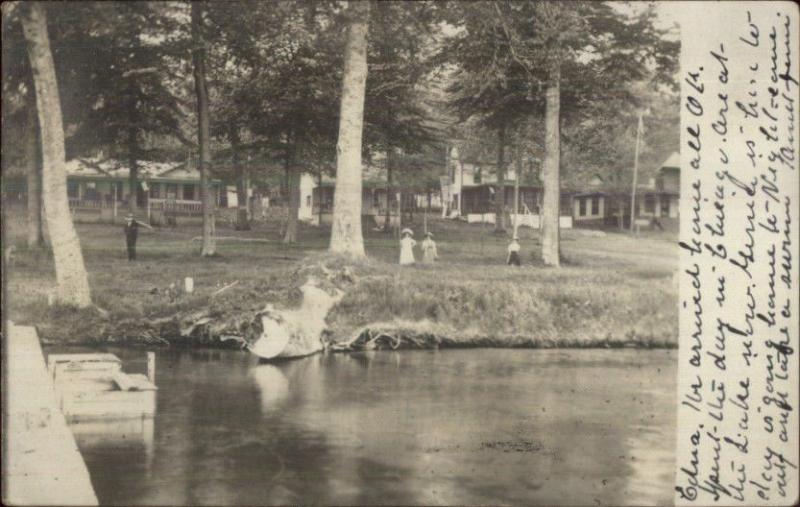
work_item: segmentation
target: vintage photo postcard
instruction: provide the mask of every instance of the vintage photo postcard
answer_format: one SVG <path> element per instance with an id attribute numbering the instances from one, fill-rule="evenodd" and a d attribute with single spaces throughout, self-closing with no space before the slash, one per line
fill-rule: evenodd
<path id="1" fill-rule="evenodd" d="M 791 506 L 799 501 L 800 177 L 797 109 L 800 104 L 800 11 L 794 2 L 542 1 L 206 0 L 200 1 L 6 2 L 2 4 L 2 503 L 9 505 L 269 506 L 274 505 L 698 505 Z"/>

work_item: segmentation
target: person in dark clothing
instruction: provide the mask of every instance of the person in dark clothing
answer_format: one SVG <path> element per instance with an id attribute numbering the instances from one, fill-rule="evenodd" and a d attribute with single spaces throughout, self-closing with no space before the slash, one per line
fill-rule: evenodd
<path id="1" fill-rule="evenodd" d="M 139 225 L 152 229 L 150 225 L 136 220 L 133 214 L 127 214 L 124 230 L 126 238 L 128 261 L 132 261 L 136 260 L 136 245 Z"/>
<path id="2" fill-rule="evenodd" d="M 519 253 L 520 251 L 520 246 L 516 235 L 512 240 L 508 247 L 507 265 L 521 266 Z"/>

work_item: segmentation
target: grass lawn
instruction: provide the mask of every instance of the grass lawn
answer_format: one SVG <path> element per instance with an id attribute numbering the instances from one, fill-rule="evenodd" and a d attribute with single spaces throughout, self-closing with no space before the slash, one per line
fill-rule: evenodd
<path id="1" fill-rule="evenodd" d="M 538 231 L 520 228 L 523 267 L 505 266 L 507 238 L 492 235 L 490 226 L 432 219 L 428 223 L 437 241 L 440 257 L 438 264 L 400 268 L 397 264 L 399 252 L 397 237 L 370 230 L 364 232 L 369 261 L 352 266 L 358 280 L 348 288 L 346 297 L 328 314 L 332 341 L 344 341 L 364 327 L 426 338 L 446 346 L 677 346 L 677 290 L 671 281 L 679 259 L 674 233 L 644 233 L 638 237 L 612 231 L 601 237 L 578 230 L 562 230 L 563 268 L 544 268 L 540 262 Z M 200 258 L 199 226 L 139 232 L 138 262 L 128 263 L 121 226 L 77 224 L 95 302 L 110 314 L 47 307 L 47 295 L 56 281 L 51 256 L 48 250 L 28 250 L 24 245 L 24 225 L 8 216 L 6 246 L 16 244 L 9 275 L 8 310 L 15 323 L 36 325 L 47 342 L 137 342 L 152 334 L 152 328 L 143 323 L 168 320 L 177 315 L 202 314 L 218 322 L 199 343 L 212 344 L 233 327 L 241 331 L 247 320 L 268 301 L 289 306 L 296 302 L 299 268 L 326 250 L 330 229 L 301 226 L 298 245 L 282 245 L 277 223 L 257 223 L 252 231 L 240 232 L 219 224 L 217 235 L 264 239 L 268 242 L 219 241 L 217 258 Z M 194 276 L 195 294 L 167 294 L 171 283 L 180 289 L 186 276 Z M 421 240 L 422 218 L 415 215 L 417 239 Z M 213 292 L 235 281 L 236 285 L 212 297 Z M 148 337 L 156 340 L 173 336 Z"/>

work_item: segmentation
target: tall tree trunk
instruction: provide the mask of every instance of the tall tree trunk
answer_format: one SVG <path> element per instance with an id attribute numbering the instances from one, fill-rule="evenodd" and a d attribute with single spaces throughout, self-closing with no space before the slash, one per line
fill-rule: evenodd
<path id="1" fill-rule="evenodd" d="M 244 191 L 245 197 L 244 199 L 245 213 L 247 221 L 247 228 L 250 229 L 250 223 L 252 219 L 251 186 L 251 176 L 250 172 L 249 159 L 248 164 L 243 167 L 242 173 L 242 177 L 244 181 Z"/>
<path id="2" fill-rule="evenodd" d="M 318 172 L 317 189 L 317 195 L 318 217 L 318 226 L 322 227 L 322 217 L 323 213 L 322 204 L 322 191 L 323 193 L 322 185 L 323 175 L 321 167 Z"/>
<path id="3" fill-rule="evenodd" d="M 231 144 L 232 156 L 233 163 L 237 176 L 237 211 L 235 227 L 236 230 L 250 230 L 248 207 L 248 172 L 246 168 L 242 166 L 240 151 L 240 138 L 238 129 L 234 127 L 230 129 L 229 136 Z"/>
<path id="4" fill-rule="evenodd" d="M 191 21 L 193 49 L 193 58 L 195 89 L 197 98 L 199 150 L 200 193 L 202 212 L 202 256 L 215 256 L 215 248 L 214 193 L 211 187 L 210 174 L 210 152 L 208 94 L 206 81 L 205 58 L 205 44 L 203 34 L 203 5 L 199 2 L 191 2 Z"/>
<path id="5" fill-rule="evenodd" d="M 35 91 L 31 82 L 27 98 L 27 111 L 25 139 L 25 156 L 27 167 L 27 241 L 29 248 L 36 248 L 44 245 L 44 237 L 42 221 L 42 204 L 41 200 L 42 188 L 42 179 L 39 130 L 37 117 Z"/>
<path id="6" fill-rule="evenodd" d="M 404 219 L 403 212 L 404 209 L 403 204 L 403 191 L 401 186 L 398 192 L 398 213 L 397 232 L 398 240 L 401 235 L 401 229 L 404 223 Z"/>
<path id="7" fill-rule="evenodd" d="M 130 213 L 136 214 L 138 206 L 138 193 L 139 189 L 138 174 L 138 155 L 137 157 L 138 148 L 137 133 L 135 127 L 128 127 L 128 133 L 127 146 L 129 161 L 129 200 L 128 205 Z"/>
<path id="8" fill-rule="evenodd" d="M 138 194 L 139 190 L 138 171 L 139 138 L 138 127 L 138 113 L 136 107 L 136 91 L 132 84 L 126 88 L 126 104 L 128 121 L 126 145 L 128 158 L 129 172 L 129 200 L 128 204 L 129 212 L 135 214 L 138 207 Z"/>
<path id="9" fill-rule="evenodd" d="M 43 172 L 43 195 L 45 215 L 54 256 L 57 284 L 56 298 L 60 303 L 82 307 L 91 306 L 91 294 L 79 240 L 69 212 L 66 178 L 64 136 L 60 101 L 53 60 L 48 35 L 46 17 L 42 3 L 31 2 L 24 6 L 26 10 L 22 17 L 22 24 L 35 85 L 37 109 L 41 135 Z"/>
<path id="10" fill-rule="evenodd" d="M 361 223 L 362 191 L 362 162 L 361 158 L 365 89 L 367 74 L 367 37 L 369 13 L 369 2 L 351 2 L 348 8 L 350 16 L 347 34 L 337 150 L 337 171 L 330 248 L 330 252 L 341 253 L 357 259 L 365 256 Z"/>
<path id="11" fill-rule="evenodd" d="M 291 244 L 297 242 L 298 215 L 300 204 L 300 184 L 301 174 L 297 167 L 290 170 L 289 187 L 289 197 L 288 216 L 286 228 L 283 240 L 284 244 Z"/>
<path id="12" fill-rule="evenodd" d="M 391 221 L 391 211 L 392 181 L 393 160 L 391 147 L 387 151 L 387 157 L 386 161 L 387 171 L 386 200 L 384 231 L 387 233 L 391 231 L 390 223 Z"/>
<path id="13" fill-rule="evenodd" d="M 291 244 L 297 241 L 298 216 L 301 196 L 300 191 L 301 170 L 296 164 L 299 139 L 298 137 L 290 149 L 290 153 L 286 167 L 288 171 L 288 210 L 286 226 L 283 241 L 286 244 Z"/>
<path id="14" fill-rule="evenodd" d="M 554 65 L 550 72 L 546 93 L 545 132 L 545 158 L 543 166 L 543 186 L 544 192 L 542 210 L 542 258 L 545 265 L 559 267 L 560 263 L 560 238 L 559 233 L 560 197 L 560 66 Z"/>
<path id="15" fill-rule="evenodd" d="M 505 167 L 504 154 L 506 141 L 505 137 L 505 125 L 503 124 L 498 129 L 497 175 L 497 179 L 498 183 L 495 198 L 495 233 L 504 233 L 506 228 L 505 219 Z"/>
<path id="16" fill-rule="evenodd" d="M 287 162 L 284 167 L 284 175 L 281 184 L 281 197 L 284 205 L 288 208 L 288 204 L 290 193 L 290 182 L 291 176 L 289 163 Z M 289 154 L 286 155 L 286 160 L 289 160 Z M 287 143 L 291 142 L 287 138 Z M 289 149 L 287 144 L 287 150 Z"/>

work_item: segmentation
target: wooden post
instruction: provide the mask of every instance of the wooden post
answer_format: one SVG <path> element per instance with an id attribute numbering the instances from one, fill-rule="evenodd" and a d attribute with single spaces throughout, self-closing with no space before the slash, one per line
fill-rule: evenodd
<path id="1" fill-rule="evenodd" d="M 155 382 L 155 352 L 147 352 L 147 377 L 150 382 L 154 384 Z"/>
<path id="2" fill-rule="evenodd" d="M 637 132 L 635 148 L 635 155 L 633 177 L 631 196 L 631 207 L 630 230 L 634 232 L 635 212 L 637 179 L 638 171 L 638 164 L 640 143 L 640 139 L 643 128 L 643 123 L 642 114 L 640 111 L 638 118 Z"/>

